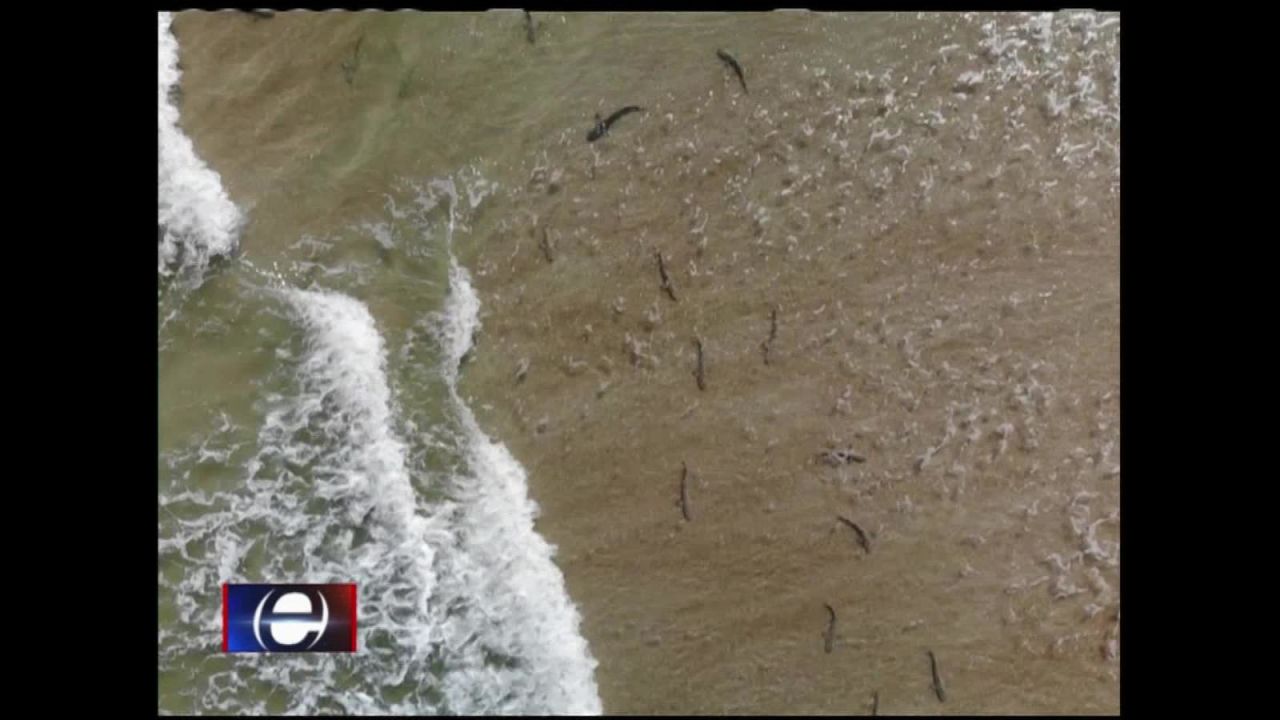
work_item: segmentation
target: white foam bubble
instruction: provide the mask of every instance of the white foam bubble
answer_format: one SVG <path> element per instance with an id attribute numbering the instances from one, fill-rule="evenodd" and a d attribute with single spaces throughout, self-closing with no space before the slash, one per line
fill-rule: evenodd
<path id="1" fill-rule="evenodd" d="M 178 564 L 183 570 L 181 582 L 168 586 L 184 627 L 162 638 L 162 657 L 172 657 L 170 672 L 196 673 L 195 696 L 201 707 L 241 712 L 254 705 L 250 693 L 283 692 L 290 702 L 288 711 L 310 714 L 346 704 L 349 692 L 380 696 L 384 687 L 400 684 L 408 674 L 424 679 L 397 700 L 360 710 L 414 714 L 438 709 L 429 668 L 446 608 L 432 602 L 438 549 L 452 543 L 447 503 L 429 508 L 419 501 L 408 470 L 406 444 L 397 436 L 382 339 L 366 306 L 343 294 L 273 288 L 304 332 L 305 349 L 299 362 L 279 365 L 276 372 L 293 375 L 296 393 L 266 395 L 257 439 L 258 453 L 243 466 L 247 476 L 239 489 L 206 497 L 186 492 L 161 498 L 161 508 L 183 501 L 200 511 L 193 520 L 177 522 L 160 541 L 162 564 Z M 217 586 L 223 582 L 357 582 L 360 595 L 360 654 L 319 659 L 237 656 L 231 660 L 252 686 L 218 682 L 218 675 L 199 680 L 199 664 L 188 659 L 205 653 L 207 636 L 218 633 Z M 225 420 L 193 453 L 206 453 L 235 427 Z M 263 563 L 250 572 L 247 560 L 255 548 Z"/>
<path id="2" fill-rule="evenodd" d="M 528 497 L 526 472 L 503 444 L 493 441 L 481 430 L 469 408 L 457 394 L 456 375 L 449 382 L 469 441 L 469 458 L 472 474 L 460 489 L 460 500 L 467 508 L 462 517 L 466 551 L 477 573 L 468 580 L 477 597 L 483 597 L 487 612 L 502 619 L 501 625 L 491 628 L 500 635 L 488 640 L 504 649 L 505 653 L 528 662 L 520 677 L 512 680 L 535 701 L 528 711 L 578 715 L 602 713 L 594 675 L 596 663 L 579 631 L 580 616 L 567 595 L 562 574 L 552 560 L 555 550 L 533 528 L 538 506 Z M 450 294 L 445 315 L 453 342 L 448 356 L 458 358 L 468 350 L 473 331 L 478 325 L 479 304 L 467 273 L 450 257 Z"/>
<path id="3" fill-rule="evenodd" d="M 311 348 L 299 370 L 318 395 L 313 401 L 317 403 L 331 396 L 347 419 L 338 418 L 335 425 L 326 428 L 343 434 L 343 442 L 348 446 L 342 464 L 331 468 L 340 479 L 337 489 L 346 495 L 358 493 L 379 504 L 379 511 L 389 513 L 401 526 L 413 523 L 414 496 L 405 465 L 405 446 L 393 433 L 389 390 L 385 374 L 384 344 L 366 307 L 352 298 L 337 293 L 291 290 L 286 294 L 311 335 Z"/>
<path id="4" fill-rule="evenodd" d="M 479 632 L 488 645 L 522 661 L 520 672 L 507 677 L 513 689 L 526 698 L 524 712 L 582 715 L 603 713 L 594 676 L 596 662 L 579 630 L 580 617 L 565 589 L 563 575 L 552 559 L 555 551 L 533 528 L 539 508 L 528 496 L 526 472 L 503 444 L 487 437 L 458 391 L 458 365 L 467 353 L 480 326 L 480 302 L 467 273 L 449 252 L 449 293 L 436 327 L 446 351 L 444 373 L 466 437 L 470 476 L 460 479 L 456 497 L 463 508 L 461 542 L 467 573 L 444 580 L 459 582 L 458 590 L 482 603 L 486 615 L 500 620 L 480 627 Z M 452 184 L 436 188 L 450 196 L 449 237 L 451 241 L 458 195 Z M 475 208 L 476 196 L 469 192 L 468 200 Z"/>
<path id="5" fill-rule="evenodd" d="M 159 190 L 158 222 L 163 229 L 158 248 L 159 272 L 163 275 L 171 275 L 177 270 L 189 271 L 198 283 L 211 259 L 232 252 L 237 244 L 239 231 L 243 221 L 241 212 L 230 200 L 221 184 L 220 176 L 197 155 L 192 142 L 179 127 L 179 111 L 172 101 L 171 92 L 177 87 L 181 73 L 178 67 L 178 43 L 171 31 L 171 13 L 161 12 L 158 21 L 159 80 L 158 86 L 159 144 L 158 176 Z"/>
<path id="6" fill-rule="evenodd" d="M 249 440 L 226 415 L 213 418 L 210 435 L 165 458 L 176 478 L 175 492 L 161 495 L 160 580 L 178 623 L 160 632 L 161 671 L 182 686 L 196 711 L 263 712 L 263 697 L 285 698 L 287 713 L 466 714 L 601 714 L 602 708 L 594 678 L 595 666 L 550 547 L 533 529 L 538 506 L 528 498 L 525 472 L 505 447 L 486 436 L 457 391 L 458 366 L 480 324 L 480 304 L 466 271 L 449 255 L 449 299 L 432 324 L 443 350 L 442 368 L 453 422 L 436 437 L 419 438 L 411 423 L 402 423 L 387 371 L 385 342 L 369 309 L 354 298 L 334 292 L 295 289 L 276 274 L 263 271 L 265 299 L 275 300 L 302 333 L 290 349 L 287 337 L 269 340 L 288 350 L 264 382 L 293 389 L 261 394 L 255 455 L 237 458 L 234 449 Z M 236 656 L 228 659 L 235 671 L 207 673 L 199 659 L 207 653 L 207 638 L 220 632 L 219 587 L 222 582 L 357 582 L 360 595 L 360 652 L 355 656 L 289 657 Z M 424 217 L 443 204 L 447 208 L 448 236 L 493 187 L 476 184 L 459 193 L 449 179 L 430 183 L 420 204 Z M 231 491 L 197 493 L 189 489 L 190 469 L 201 462 L 245 479 Z M 432 470 L 414 459 L 424 443 L 430 453 L 458 453 L 463 469 Z"/>

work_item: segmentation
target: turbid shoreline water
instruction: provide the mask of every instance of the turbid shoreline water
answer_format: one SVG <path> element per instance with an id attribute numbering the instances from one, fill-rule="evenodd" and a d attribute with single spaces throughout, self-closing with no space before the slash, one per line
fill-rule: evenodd
<path id="1" fill-rule="evenodd" d="M 589 652 L 604 713 L 870 713 L 970 713 L 1117 713 L 1119 706 L 1119 16 L 1085 12 L 1038 15 L 535 14 L 536 43 L 529 44 L 520 12 L 469 14 L 179 14 L 174 23 L 182 61 L 181 126 L 246 218 L 239 242 L 243 259 L 310 293 L 337 287 L 368 311 L 368 326 L 386 339 L 392 413 L 418 418 L 400 431 L 406 445 L 440 413 L 506 445 L 472 445 L 511 460 L 468 463 L 478 483 L 526 485 L 539 510 L 532 528 L 550 543 Z M 419 366 L 454 344 L 420 354 L 431 320 L 473 285 L 479 329 L 456 383 L 456 407 Z M 185 357 L 179 336 L 162 333 L 176 373 L 162 376 L 162 418 L 193 417 L 172 394 L 201 398 L 194 377 L 237 372 L 216 356 Z M 202 326 L 253 322 L 242 310 L 214 309 L 234 284 L 215 272 L 181 311 Z M 588 144 L 592 117 L 632 104 L 643 107 Z M 461 533 L 472 538 L 513 511 L 489 504 Z M 485 564 L 510 552 L 474 540 L 466 557 Z M 741 62 L 749 94 L 715 54 L 723 47 Z M 821 461 L 831 450 L 848 450 L 862 461 Z M 348 712 L 410 705 L 375 699 Z M 659 252 L 674 292 L 662 289 Z M 510 647 L 537 647 L 536 631 Z M 429 443 L 402 456 L 435 456 Z M 703 388 L 695 376 L 702 342 Z"/>

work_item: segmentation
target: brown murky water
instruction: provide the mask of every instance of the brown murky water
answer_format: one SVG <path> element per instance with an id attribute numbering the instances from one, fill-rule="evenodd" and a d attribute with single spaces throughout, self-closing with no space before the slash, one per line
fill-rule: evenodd
<path id="1" fill-rule="evenodd" d="M 173 24 L 182 51 L 182 126 L 250 220 L 241 241 L 243 256 L 267 267 L 308 235 L 334 235 L 405 200 L 404 182 L 468 174 L 497 184 L 498 190 L 456 240 L 483 303 L 483 326 L 461 384 L 482 425 L 513 450 L 543 511 L 536 529 L 552 543 L 597 666 L 596 676 L 605 713 L 870 713 L 875 696 L 882 714 L 1119 712 L 1119 16 L 1082 12 L 1045 15 L 827 14 L 539 14 L 533 45 L 516 11 L 477 14 L 283 13 L 264 21 L 238 13 L 180 13 Z M 364 300 L 382 327 L 405 329 L 415 314 L 397 303 L 396 285 L 373 280 Z M 644 110 L 621 118 L 598 143 L 585 142 L 593 117 L 633 103 Z M 377 250 L 367 238 L 339 246 L 322 264 Z M 741 61 L 748 93 L 714 53 L 721 47 Z M 865 461 L 823 463 L 820 452 L 848 448 Z M 656 254 L 661 252 L 675 299 L 661 289 Z M 928 650 L 935 654 L 945 693 L 934 690 Z M 688 468 L 686 520 L 680 508 L 682 465 Z M 702 340 L 705 389 L 694 378 Z M 829 651 L 827 604 L 837 615 Z M 838 515 L 865 530 L 866 547 Z"/>

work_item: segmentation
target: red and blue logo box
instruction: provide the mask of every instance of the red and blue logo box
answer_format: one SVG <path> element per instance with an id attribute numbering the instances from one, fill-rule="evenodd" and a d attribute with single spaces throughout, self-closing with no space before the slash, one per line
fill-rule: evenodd
<path id="1" fill-rule="evenodd" d="M 223 584 L 223 624 L 222 651 L 233 653 L 258 653 L 355 652 L 357 632 L 357 590 L 355 584 Z"/>

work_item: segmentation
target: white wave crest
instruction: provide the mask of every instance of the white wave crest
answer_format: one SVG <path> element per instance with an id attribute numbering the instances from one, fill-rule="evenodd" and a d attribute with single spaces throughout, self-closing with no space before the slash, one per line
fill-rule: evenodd
<path id="1" fill-rule="evenodd" d="M 158 92 L 159 145 L 158 176 L 159 273 L 165 277 L 179 271 L 189 272 L 199 282 L 213 257 L 230 254 L 236 248 L 243 219 L 240 210 L 232 203 L 222 186 L 220 176 L 197 155 L 192 143 L 179 127 L 179 112 L 172 100 L 172 93 L 179 83 L 181 73 L 178 67 L 178 43 L 171 31 L 172 16 L 162 11 L 158 24 L 159 75 Z"/>

